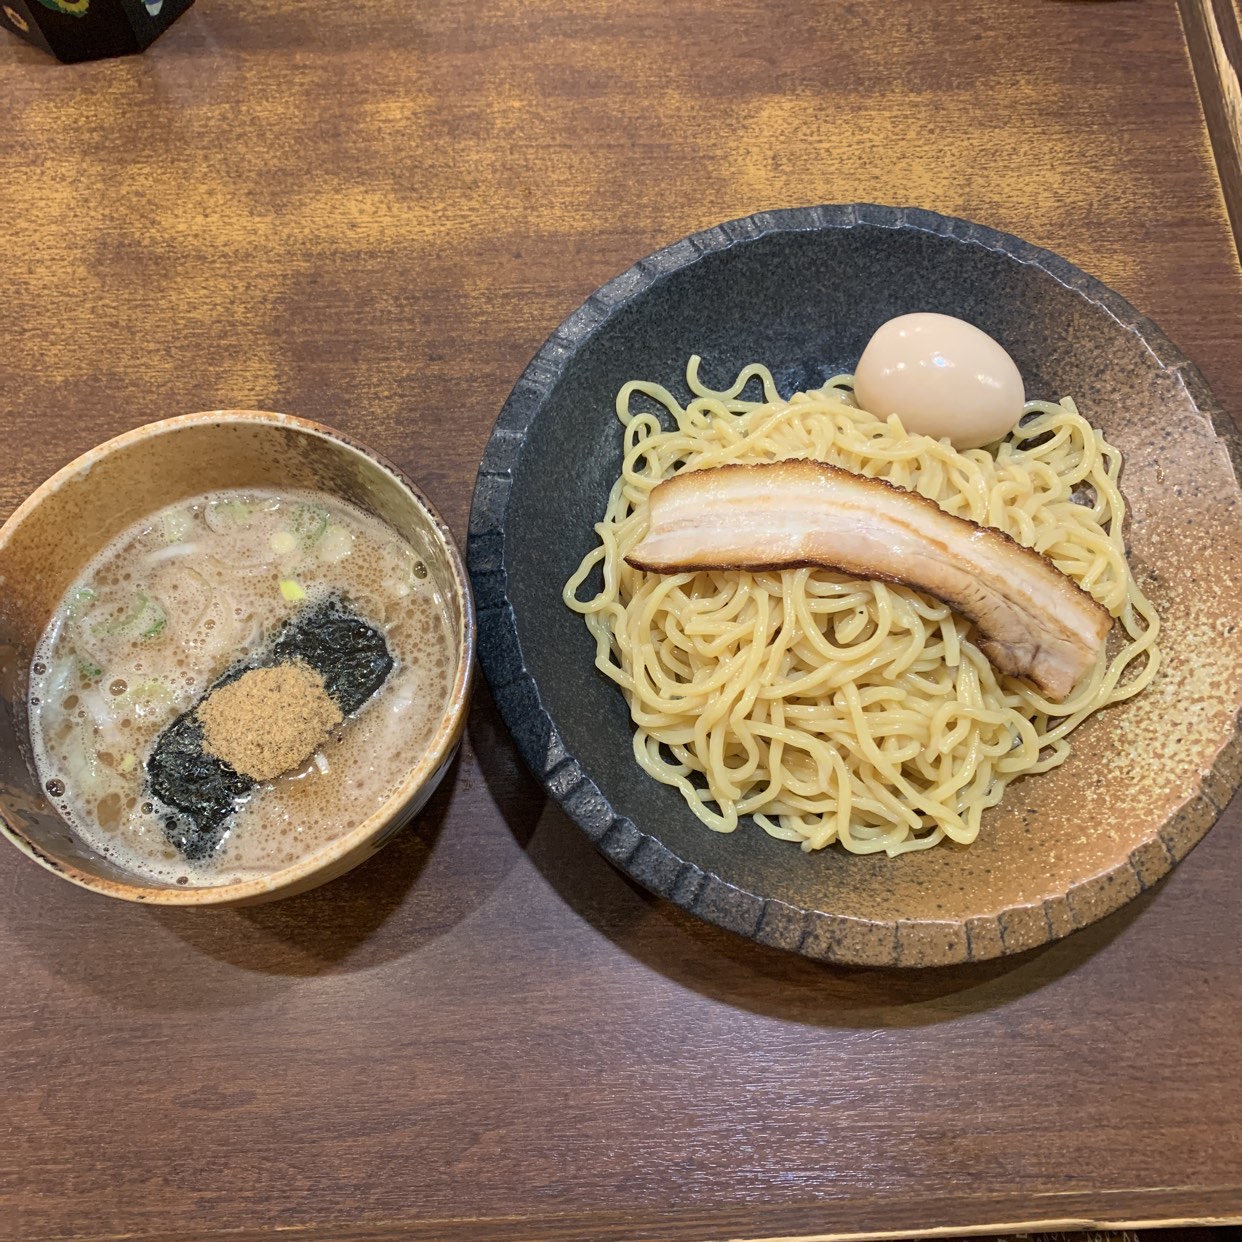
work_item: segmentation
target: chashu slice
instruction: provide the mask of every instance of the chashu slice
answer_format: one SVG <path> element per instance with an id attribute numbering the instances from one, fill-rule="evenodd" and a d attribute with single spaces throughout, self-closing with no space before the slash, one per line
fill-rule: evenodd
<path id="1" fill-rule="evenodd" d="M 649 497 L 650 530 L 625 559 L 637 569 L 659 573 L 715 569 L 770 570 L 816 565 L 856 577 L 901 583 L 937 597 L 974 623 L 980 648 L 999 671 L 1029 678 L 1050 700 L 1062 701 L 1098 659 L 1113 620 L 1108 611 L 1042 555 L 1021 545 L 1001 531 L 946 513 L 928 498 L 885 482 L 816 461 L 791 460 L 769 464 L 725 466 L 680 474 L 658 484 Z"/>

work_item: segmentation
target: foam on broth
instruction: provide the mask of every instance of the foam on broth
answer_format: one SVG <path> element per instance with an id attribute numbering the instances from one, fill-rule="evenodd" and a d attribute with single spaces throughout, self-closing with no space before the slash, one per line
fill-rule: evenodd
<path id="1" fill-rule="evenodd" d="M 210 493 L 161 510 L 123 533 L 96 557 L 63 599 L 36 650 L 31 674 L 30 723 L 38 775 L 60 812 L 83 838 L 118 864 L 150 879 L 189 885 L 221 884 L 274 872 L 313 854 L 378 810 L 426 749 L 442 717 L 456 670 L 456 652 L 443 596 L 425 561 L 385 523 L 333 497 L 318 493 L 249 490 Z M 395 664 L 385 683 L 299 770 L 260 784 L 239 805 L 223 845 L 209 860 L 188 863 L 165 837 L 161 805 L 151 799 L 144 765 L 160 733 L 181 713 L 192 707 L 222 673 L 268 643 L 290 616 L 332 594 L 343 598 L 354 612 L 383 631 Z"/>

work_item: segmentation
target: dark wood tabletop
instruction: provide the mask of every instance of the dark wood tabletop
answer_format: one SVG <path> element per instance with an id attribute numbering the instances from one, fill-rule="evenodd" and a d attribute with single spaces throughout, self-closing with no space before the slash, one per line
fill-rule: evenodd
<path id="1" fill-rule="evenodd" d="M 834 969 L 754 946 L 644 894 L 605 863 L 527 775 L 480 685 L 461 758 L 416 826 L 357 872 L 309 894 L 262 908 L 202 912 L 136 908 L 78 890 L 0 847 L 0 1235 L 10 1238 L 448 1239 L 733 1239 L 1242 1221 L 1242 813 L 1236 802 L 1168 880 L 1104 922 L 1021 958 L 923 973 Z M 474 472 L 497 409 L 545 335 L 593 289 L 645 254 L 689 232 L 763 208 L 856 200 L 917 205 L 968 217 L 1054 249 L 1130 298 L 1198 363 L 1225 409 L 1242 411 L 1242 281 L 1222 184 L 1238 184 L 1230 163 L 1229 0 L 1010 1 L 422 0 L 418 3 L 201 0 L 142 56 L 67 67 L 4 35 L 0 53 L 0 517 L 56 468 L 111 434 L 171 414 L 222 407 L 273 408 L 340 426 L 410 471 L 464 541 Z"/>

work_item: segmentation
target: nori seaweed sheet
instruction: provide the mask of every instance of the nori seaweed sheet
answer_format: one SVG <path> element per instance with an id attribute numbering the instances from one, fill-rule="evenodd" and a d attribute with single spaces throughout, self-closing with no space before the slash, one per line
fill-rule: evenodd
<path id="1" fill-rule="evenodd" d="M 176 812 L 164 817 L 164 830 L 167 838 L 188 861 L 200 861 L 211 856 L 219 846 L 226 832 L 226 822 L 234 811 L 236 800 L 251 790 L 255 782 L 203 750 L 203 727 L 192 709 L 177 718 L 159 737 L 147 765 L 152 794 Z"/>
<path id="2" fill-rule="evenodd" d="M 335 700 L 343 715 L 351 715 L 382 685 L 393 667 L 393 661 L 382 632 L 344 609 L 336 599 L 329 599 L 295 618 L 278 637 L 265 664 L 276 664 L 295 659 L 301 660 L 321 674 L 328 694 Z"/>
<path id="3" fill-rule="evenodd" d="M 196 715 L 198 704 L 177 718 L 159 737 L 146 765 L 152 794 L 170 810 L 163 818 L 165 837 L 189 861 L 201 861 L 212 856 L 223 842 L 238 799 L 253 790 L 255 782 L 203 749 L 203 729 Z M 384 683 L 394 664 L 382 632 L 347 609 L 337 598 L 329 598 L 288 621 L 270 648 L 231 668 L 212 685 L 203 698 L 252 669 L 300 659 L 320 673 L 328 692 L 345 716 L 352 714 Z"/>

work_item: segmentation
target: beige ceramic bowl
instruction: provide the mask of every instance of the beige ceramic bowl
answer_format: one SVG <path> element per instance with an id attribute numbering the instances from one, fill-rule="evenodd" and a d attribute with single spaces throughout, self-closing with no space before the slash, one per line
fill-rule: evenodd
<path id="1" fill-rule="evenodd" d="M 468 705 L 475 641 L 473 607 L 465 572 L 451 534 L 428 501 L 395 467 L 341 434 L 323 426 L 279 414 L 248 411 L 219 411 L 189 415 L 144 426 L 95 448 L 43 483 L 0 529 L 0 831 L 26 855 L 63 878 L 109 896 L 146 903 L 189 905 L 256 903 L 310 889 L 350 869 L 375 853 L 422 807 L 441 780 L 460 743 Z M 126 527 L 159 508 L 210 490 L 239 487 L 306 488 L 331 493 L 383 519 L 416 548 L 443 589 L 457 653 L 457 668 L 443 716 L 425 753 L 380 811 L 344 831 L 338 840 L 296 864 L 264 877 L 236 883 L 189 888 L 155 883 L 116 866 L 75 834 L 44 795 L 34 769 L 27 716 L 28 677 L 33 650 L 57 603 L 94 555 Z"/>

